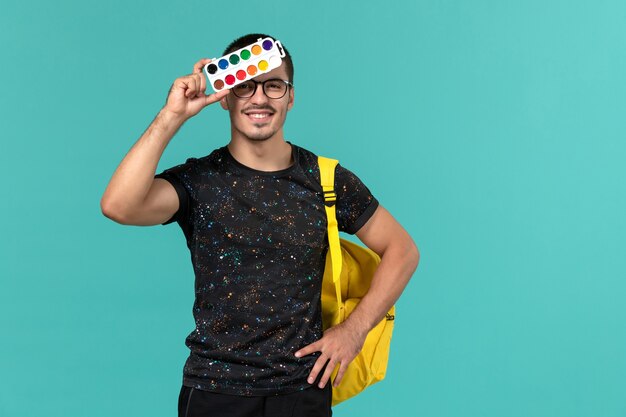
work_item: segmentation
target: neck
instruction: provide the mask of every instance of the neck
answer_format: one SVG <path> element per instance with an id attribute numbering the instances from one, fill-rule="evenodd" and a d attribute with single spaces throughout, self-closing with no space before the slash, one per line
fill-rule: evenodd
<path id="1" fill-rule="evenodd" d="M 260 141 L 252 140 L 240 137 L 232 137 L 230 142 L 227 146 L 232 156 L 240 163 L 253 169 L 264 171 L 277 171 L 285 169 L 293 165 L 291 146 L 285 141 L 283 137 L 277 135 L 269 139 Z"/>

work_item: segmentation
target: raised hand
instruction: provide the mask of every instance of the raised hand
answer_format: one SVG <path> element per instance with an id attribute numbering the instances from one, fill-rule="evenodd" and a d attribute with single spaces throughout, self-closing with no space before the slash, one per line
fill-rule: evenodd
<path id="1" fill-rule="evenodd" d="M 176 79 L 170 88 L 164 109 L 184 120 L 194 116 L 207 106 L 218 101 L 230 93 L 230 89 L 226 89 L 219 92 L 207 95 L 205 93 L 207 87 L 205 76 L 202 72 L 202 69 L 206 63 L 211 62 L 211 59 L 205 58 L 200 60 L 194 65 L 192 73 Z"/>

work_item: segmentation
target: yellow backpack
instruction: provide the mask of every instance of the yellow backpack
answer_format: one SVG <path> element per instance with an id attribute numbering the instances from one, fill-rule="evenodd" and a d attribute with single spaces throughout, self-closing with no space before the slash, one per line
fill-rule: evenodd
<path id="1" fill-rule="evenodd" d="M 321 183 L 324 193 L 328 227 L 329 250 L 327 254 L 321 294 L 323 331 L 340 323 L 346 319 L 369 289 L 374 274 L 381 260 L 374 251 L 339 237 L 335 203 L 336 197 L 334 190 L 334 172 L 339 160 L 318 156 Z M 348 367 L 338 387 L 332 387 L 332 407 L 358 394 L 368 386 L 382 380 L 385 376 L 395 315 L 395 306 L 392 306 L 385 318 L 369 332 L 362 349 Z M 336 366 L 328 383 L 332 383 L 340 367 Z"/>

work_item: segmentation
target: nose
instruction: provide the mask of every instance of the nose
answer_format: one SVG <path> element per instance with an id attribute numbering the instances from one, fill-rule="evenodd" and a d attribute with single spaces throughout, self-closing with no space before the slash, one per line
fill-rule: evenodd
<path id="1" fill-rule="evenodd" d="M 263 84 L 257 84 L 256 86 L 256 90 L 253 96 L 250 97 L 250 102 L 254 104 L 260 104 L 268 102 L 269 98 L 265 95 L 263 88 Z"/>

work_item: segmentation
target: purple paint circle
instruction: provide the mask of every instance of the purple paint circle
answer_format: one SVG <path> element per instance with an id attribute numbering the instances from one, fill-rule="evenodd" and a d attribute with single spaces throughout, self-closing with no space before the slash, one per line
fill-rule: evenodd
<path id="1" fill-rule="evenodd" d="M 268 40 L 263 41 L 262 46 L 264 50 L 268 51 L 272 49 L 273 43 L 271 40 L 267 39 Z"/>

